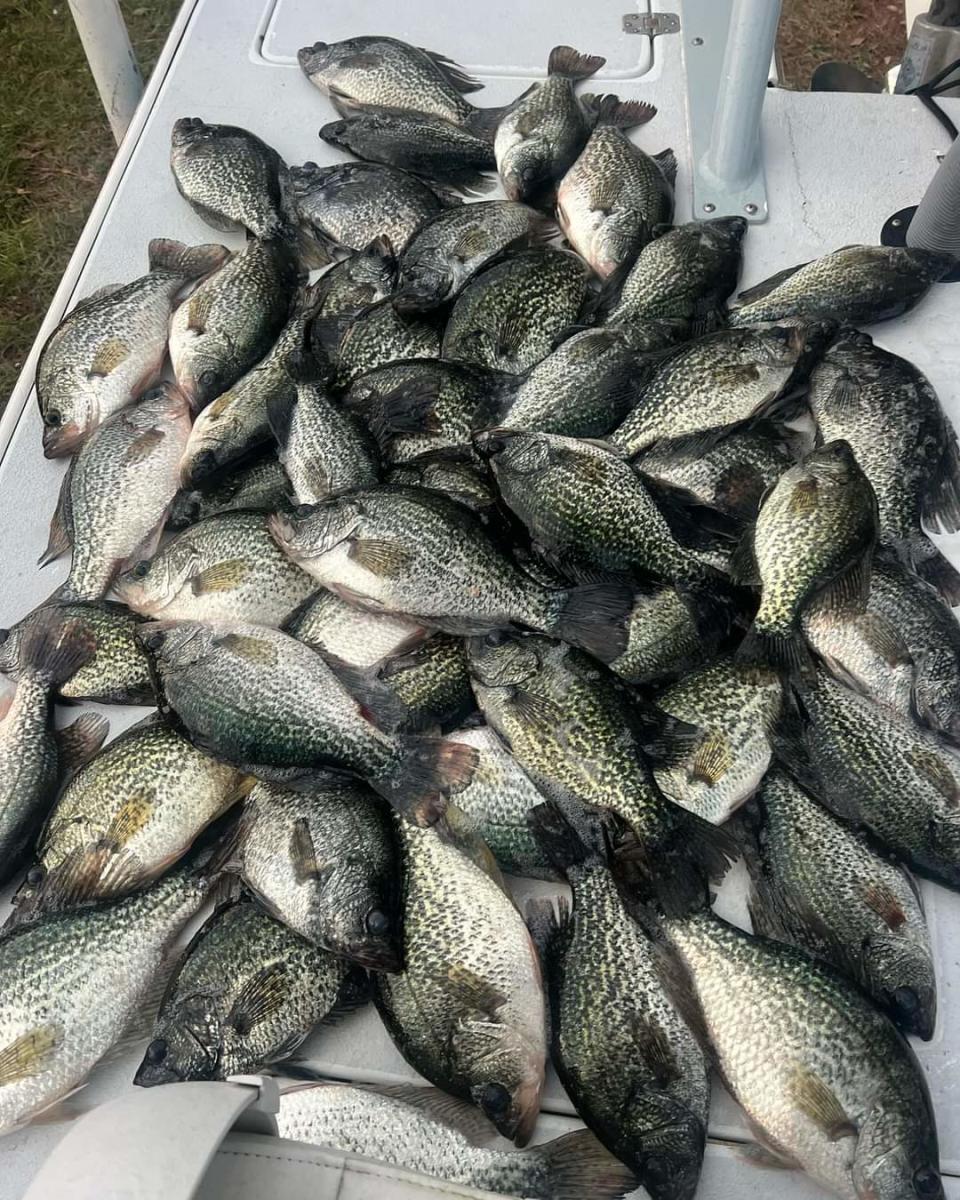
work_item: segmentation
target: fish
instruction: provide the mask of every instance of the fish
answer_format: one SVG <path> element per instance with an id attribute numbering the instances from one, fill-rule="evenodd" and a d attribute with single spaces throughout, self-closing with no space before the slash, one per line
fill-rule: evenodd
<path id="1" fill-rule="evenodd" d="M 159 621 L 141 627 L 141 636 L 156 660 L 166 699 L 197 746 L 258 776 L 280 782 L 309 781 L 311 771 L 333 768 L 359 775 L 389 801 L 415 820 L 431 821 L 443 810 L 445 794 L 467 784 L 476 760 L 472 750 L 428 738 L 408 738 L 387 733 L 373 723 L 373 705 L 386 726 L 397 720 L 397 701 L 370 688 L 362 703 L 346 690 L 320 655 L 283 632 L 251 624 Z"/>
<path id="2" fill-rule="evenodd" d="M 45 604 L 29 613 L 8 630 L 0 631 L 0 671 L 15 679 L 19 677 L 21 648 L 26 634 L 52 610 L 63 622 L 84 630 L 92 639 L 92 657 L 56 687 L 56 694 L 67 701 L 87 700 L 103 704 L 149 705 L 157 703 L 149 658 L 134 635 L 140 619 L 120 604 L 104 601 L 93 604 Z"/>
<path id="3" fill-rule="evenodd" d="M 257 455 L 234 470 L 227 469 L 211 476 L 195 487 L 181 488 L 174 499 L 167 521 L 167 530 L 180 530 L 214 516 L 240 511 L 273 511 L 291 506 L 291 491 L 289 477 L 276 455 L 269 451 Z"/>
<path id="4" fill-rule="evenodd" d="M 671 584 L 653 583 L 636 588 L 632 609 L 627 619 L 627 644 L 623 652 L 607 664 L 609 669 L 629 683 L 642 684 L 684 674 L 706 664 L 729 631 L 729 613 L 724 604 L 708 604 L 704 595 L 698 596 L 688 589 L 679 589 Z"/>
<path id="5" fill-rule="evenodd" d="M 534 84 L 509 110 L 497 127 L 494 146 L 499 174 L 507 199 L 535 203 L 550 199 L 552 190 L 580 154 L 600 113 L 601 96 L 579 97 L 574 92 L 574 83 L 587 79 L 603 67 L 604 57 L 582 54 L 566 44 L 551 49 L 548 61 L 547 78 Z M 654 117 L 656 108 L 641 102 L 619 103 L 616 97 L 609 97 L 605 108 L 618 105 L 621 128 L 640 124 Z"/>
<path id="6" fill-rule="evenodd" d="M 694 745 L 666 765 L 654 767 L 654 777 L 664 796 L 713 824 L 722 824 L 756 792 L 772 760 L 774 734 L 784 702 L 780 676 L 767 669 L 741 666 L 724 656 L 715 662 L 684 677 L 656 695 L 656 708 L 700 731 Z"/>
<path id="7" fill-rule="evenodd" d="M 310 647 L 325 654 L 328 659 L 334 658 L 360 668 L 370 667 L 387 657 L 404 653 L 422 641 L 428 634 L 426 629 L 412 620 L 398 615 L 374 612 L 354 606 L 331 591 L 320 589 L 294 612 L 284 625 L 284 630 Z"/>
<path id="8" fill-rule="evenodd" d="M 142 1088 L 190 1080 L 221 1080 L 237 1074 L 251 1074 L 291 1056 L 317 1024 L 360 1004 L 362 994 L 355 969 L 300 937 L 251 902 L 243 901 L 215 912 L 193 938 L 170 981 L 134 1083 Z"/>
<path id="9" fill-rule="evenodd" d="M 250 240 L 219 270 L 205 281 L 175 311 L 170 323 L 169 348 L 175 379 L 197 411 L 230 389 L 269 352 L 290 317 L 291 297 L 298 286 L 300 270 L 294 240 L 282 235 L 268 241 Z"/>
<path id="10" fill-rule="evenodd" d="M 374 164 L 343 162 L 324 167 L 309 161 L 290 169 L 290 193 L 299 224 L 317 244 L 321 255 L 329 262 L 335 249 L 363 250 L 375 238 L 385 235 L 396 252 L 402 251 L 417 228 L 449 206 L 425 181 L 397 168 Z"/>
<path id="11" fill-rule="evenodd" d="M 226 471 L 231 471 L 271 442 L 271 434 L 267 413 L 268 403 L 275 396 L 293 394 L 294 388 L 286 366 L 292 354 L 305 348 L 308 326 L 319 304 L 317 288 L 306 288 L 297 293 L 290 317 L 273 344 L 259 361 L 197 414 L 181 464 L 181 485 L 185 488 L 197 488 Z M 318 371 L 325 360 L 321 351 L 318 361 Z"/>
<path id="12" fill-rule="evenodd" d="M 691 503 L 707 505 L 742 521 L 755 520 L 763 497 L 795 460 L 787 447 L 787 439 L 773 426 L 761 422 L 735 430 L 704 450 L 662 443 L 652 446 L 635 457 L 634 464 L 643 474 L 688 494 Z"/>
<path id="13" fill-rule="evenodd" d="M 826 337 L 821 327 L 774 327 L 767 329 L 720 330 L 666 352 L 643 381 L 639 401 L 607 439 L 633 456 L 662 442 L 670 443 L 689 439 L 693 453 L 701 452 L 731 428 L 761 416 L 770 416 L 785 405 Z"/>
<path id="14" fill-rule="evenodd" d="M 280 458 L 290 482 L 293 499 L 299 504 L 313 504 L 331 495 L 377 484 L 380 472 L 374 440 L 354 417 L 332 401 L 328 393 L 323 371 L 319 373 L 310 356 L 296 353 L 288 361 L 288 370 L 294 383 L 294 392 L 272 397 L 268 403 L 268 416 Z"/>
<path id="15" fill-rule="evenodd" d="M 440 729 L 446 732 L 464 722 L 476 709 L 467 666 L 466 654 L 462 639 L 438 632 L 417 647 L 401 655 L 389 657 L 375 668 L 375 678 L 405 706 L 404 716 L 398 728 L 410 733 Z"/>
<path id="16" fill-rule="evenodd" d="M 440 117 L 423 113 L 386 107 L 362 109 L 344 118 L 324 125 L 319 132 L 321 139 L 366 161 L 401 169 L 469 194 L 488 192 L 495 183 L 485 172 L 496 169 L 495 152 L 487 139 Z"/>
<path id="17" fill-rule="evenodd" d="M 662 926 L 667 942 L 666 978 L 674 980 L 672 995 L 690 1022 L 712 1046 L 712 1055 L 722 1082 L 744 1110 L 759 1145 L 756 1156 L 763 1162 L 802 1169 L 821 1187 L 844 1200 L 873 1196 L 885 1200 L 910 1196 L 942 1198 L 936 1126 L 924 1074 L 905 1038 L 862 992 L 830 968 L 792 947 L 748 934 L 703 908 L 690 913 L 667 916 Z"/>
<path id="18" fill-rule="evenodd" d="M 18 1129 L 82 1085 L 91 1070 L 118 1041 L 147 1000 L 172 942 L 185 924 L 198 912 L 210 893 L 209 880 L 194 862 L 169 873 L 144 892 L 116 901 L 57 914 L 14 930 L 0 940 L 0 1134 Z"/>
<path id="19" fill-rule="evenodd" d="M 298 51 L 298 64 L 311 83 L 327 95 L 341 114 L 352 113 L 358 109 L 388 107 L 436 116 L 491 138 L 504 109 L 479 109 L 463 97 L 484 86 L 468 75 L 455 63 L 441 54 L 413 46 L 394 38 L 379 36 L 361 36 L 334 43 L 317 42 Z"/>
<path id="20" fill-rule="evenodd" d="M 588 1131 L 578 1130 L 518 1152 L 484 1146 L 489 1137 L 475 1108 L 436 1089 L 413 1085 L 354 1085 L 331 1082 L 289 1084 L 281 1095 L 277 1124 L 280 1136 L 382 1161 L 448 1182 L 505 1195 L 552 1200 L 595 1200 L 624 1196 L 633 1186 L 632 1176 L 610 1157 Z"/>
<path id="21" fill-rule="evenodd" d="M 72 560 L 68 578 L 55 594 L 58 601 L 99 601 L 126 565 L 150 554 L 161 534 L 164 520 L 176 493 L 179 463 L 190 431 L 189 401 L 175 385 L 166 383 L 142 396 L 136 404 L 120 410 L 99 425 L 75 458 L 64 476 L 56 509 L 51 521 L 48 544 L 38 563 L 44 567 L 72 547 Z"/>
<path id="22" fill-rule="evenodd" d="M 18 919 L 69 909 L 88 902 L 112 900 L 146 888 L 186 854 L 198 836 L 247 792 L 251 784 L 240 771 L 201 752 L 168 722 L 153 714 L 126 730 L 92 758 L 72 777 L 49 813 L 24 884 L 14 899 Z"/>
<path id="23" fill-rule="evenodd" d="M 633 262 L 626 260 L 621 270 L 608 276 L 600 306 L 608 325 L 630 325 L 638 321 L 671 319 L 689 322 L 696 336 L 711 332 L 725 323 L 725 302 L 736 288 L 741 266 L 742 244 L 748 222 L 741 216 L 729 216 L 652 230 L 654 236 Z"/>
<path id="24" fill-rule="evenodd" d="M 170 165 L 178 191 L 193 209 L 208 225 L 221 232 L 235 232 L 244 228 L 255 238 L 268 239 L 278 236 L 285 229 L 288 219 L 285 209 L 286 165 L 275 150 L 250 131 L 230 125 L 209 124 L 196 117 L 183 117 L 174 122 L 171 137 Z"/>
<path id="25" fill-rule="evenodd" d="M 201 280 L 227 262 L 231 252 L 219 245 L 186 246 L 178 241 L 154 238 L 148 245 L 149 273 L 127 284 L 105 286 L 76 304 L 45 342 L 38 359 L 36 389 L 43 425 L 43 449 L 47 459 L 74 454 L 102 421 L 124 407 L 158 381 L 166 352 L 168 327 L 177 296 L 190 284 Z"/>
<path id="26" fill-rule="evenodd" d="M 528 1143 L 538 1117 L 546 1055 L 544 994 L 537 955 L 522 918 L 506 891 L 489 851 L 471 828 L 465 828 L 452 808 L 429 829 L 398 821 L 402 877 L 403 971 L 375 976 L 374 1001 L 396 1048 L 419 1074 L 454 1097 L 475 1104 L 503 1136 L 522 1147 Z"/>
<path id="27" fill-rule="evenodd" d="M 424 223 L 411 238 L 400 257 L 398 285 L 393 301 L 399 309 L 409 311 L 428 310 L 455 299 L 473 277 L 508 251 L 519 250 L 544 243 L 556 230 L 549 219 L 531 207 L 507 200 L 489 200 L 449 209 Z"/>
<path id="28" fill-rule="evenodd" d="M 109 730 L 105 718 L 87 713 L 58 734 L 52 727 L 52 692 L 91 658 L 96 646 L 88 629 L 77 622 L 64 620 L 54 611 L 38 615 L 27 627 L 20 644 L 17 682 L 13 691 L 0 698 L 0 865 L 0 883 L 5 883 L 17 872 L 65 777 L 95 753 Z"/>
<path id="29" fill-rule="evenodd" d="M 142 560 L 115 581 L 114 590 L 127 607 L 144 616 L 174 620 L 223 621 L 238 620 L 278 627 L 315 589 L 312 579 L 281 553 L 269 531 L 268 513 L 237 511 L 211 517 L 187 528 L 166 541 L 153 558 Z"/>
<path id="30" fill-rule="evenodd" d="M 823 671 L 801 688 L 802 717 L 797 731 L 784 730 L 778 741 L 777 755 L 813 794 L 841 818 L 868 831 L 887 851 L 917 872 L 955 890 L 960 885 L 960 764 L 935 735 L 918 727 L 914 721 L 875 704 L 832 680 Z"/>
<path id="31" fill-rule="evenodd" d="M 405 314 L 397 311 L 390 297 L 369 306 L 355 317 L 344 332 L 336 354 L 337 368 L 333 382 L 334 390 L 345 391 L 356 378 L 387 364 L 402 360 L 439 358 L 441 351 L 441 334 L 432 322 L 422 319 L 416 314 Z"/>
<path id="32" fill-rule="evenodd" d="M 543 795 L 506 749 L 497 734 L 487 724 L 456 730 L 448 735 L 450 739 L 473 747 L 478 753 L 478 763 L 469 785 L 457 795 L 457 807 L 487 845 L 501 870 L 513 875 L 550 880 L 559 878 L 557 871 L 528 827 L 526 818 L 529 811 L 544 801 Z"/>
<path id="33" fill-rule="evenodd" d="M 396 283 L 397 263 L 393 248 L 388 239 L 379 235 L 366 247 L 345 257 L 328 268 L 313 286 L 316 308 L 309 326 L 309 344 L 318 362 L 326 360 L 334 363 L 343 336 L 353 319 L 371 305 L 391 294 Z"/>
<path id="34" fill-rule="evenodd" d="M 586 273 L 582 261 L 573 254 L 545 247 L 514 255 L 486 269 L 466 286 L 450 312 L 443 339 L 441 357 L 467 362 L 514 374 L 523 372 L 547 356 L 559 335 L 576 321 L 586 295 Z"/>
<path id="35" fill-rule="evenodd" d="M 831 964 L 859 985 L 904 1032 L 930 1041 L 936 1024 L 937 997 L 930 937 L 916 884 L 905 870 L 875 853 L 862 835 L 833 817 L 780 768 L 768 773 L 751 805 L 743 811 L 747 844 L 746 859 L 751 877 L 750 911 L 754 932 L 794 945 Z"/>
<path id="36" fill-rule="evenodd" d="M 497 520 L 497 493 L 494 485 L 472 451 L 464 447 L 451 447 L 445 449 L 426 453 L 404 460 L 389 470 L 384 477 L 384 482 L 395 486 L 424 488 L 440 492 L 477 513 L 487 525 Z"/>
<path id="37" fill-rule="evenodd" d="M 960 531 L 960 449 L 955 431 L 929 381 L 910 362 L 874 345 L 869 335 L 851 330 L 836 338 L 810 377 L 809 404 L 823 441 L 846 438 L 875 491 L 879 510 L 879 542 L 892 547 L 906 565 L 939 589 L 951 605 L 960 602 L 960 574 L 924 534 L 923 524 L 941 534 Z"/>
<path id="38" fill-rule="evenodd" d="M 344 405 L 360 414 L 377 438 L 385 460 L 390 463 L 405 462 L 435 450 L 468 446 L 474 429 L 484 427 L 495 419 L 502 400 L 516 384 L 512 375 L 490 370 L 476 364 L 435 359 L 408 359 L 385 364 L 356 378 L 343 397 Z"/>
<path id="39" fill-rule="evenodd" d="M 629 590 L 617 584 L 600 584 L 570 589 L 549 588 L 529 578 L 491 537 L 478 515 L 447 497 L 424 489 L 380 486 L 326 501 L 300 516 L 277 514 L 272 520 L 272 530 L 282 548 L 322 585 L 370 611 L 401 615 L 417 623 L 462 637 L 510 626 L 550 630 L 601 657 L 614 657 L 626 646 L 621 620 L 630 602 Z"/>
<path id="40" fill-rule="evenodd" d="M 707 1061 L 693 1033 L 666 994 L 660 981 L 656 952 L 622 900 L 607 862 L 609 837 L 596 813 L 566 817 L 555 807 L 544 803 L 531 811 L 528 818 L 535 836 L 572 888 L 572 906 L 563 898 L 556 912 L 551 901 L 533 901 L 528 907 L 528 920 L 542 960 L 549 1002 L 552 1062 L 580 1117 L 606 1148 L 634 1172 L 652 1200 L 692 1200 L 698 1184 L 705 1146 L 710 1090 Z"/>
<path id="41" fill-rule="evenodd" d="M 400 968 L 399 880 L 394 832 L 388 809 L 374 792 L 355 780 L 330 775 L 302 793 L 260 781 L 245 800 L 233 866 L 263 908 L 297 934 L 333 954 L 373 970 L 394 971 Z"/>
<path id="42" fill-rule="evenodd" d="M 602 114 L 582 151 L 560 181 L 557 191 L 557 215 L 560 226 L 569 243 L 603 280 L 633 260 L 651 238 L 655 228 L 672 220 L 677 163 L 672 148 L 650 156 L 632 143 L 615 123 L 610 124 Z"/>
<path id="43" fill-rule="evenodd" d="M 877 503 L 873 490 L 847 442 L 839 440 L 824 444 L 783 473 L 761 507 L 754 530 L 743 539 L 744 555 L 752 553 L 761 587 L 760 607 L 737 656 L 744 663 L 765 663 L 792 673 L 809 673 L 812 665 L 801 627 L 801 614 L 810 597 L 829 588 L 835 603 L 864 598 L 868 592 L 872 557 L 877 535 Z"/>
<path id="44" fill-rule="evenodd" d="M 827 320 L 842 325 L 868 324 L 902 315 L 920 301 L 932 285 L 953 269 L 957 261 L 952 255 L 913 247 L 851 245 L 839 249 L 810 262 L 787 268 L 739 294 L 740 304 L 729 313 L 729 323 L 734 327 L 797 318 L 808 321 Z"/>
<path id="45" fill-rule="evenodd" d="M 565 810 L 585 805 L 611 811 L 624 826 L 637 873 L 637 893 L 646 892 L 652 879 L 663 875 L 679 890 L 702 887 L 702 870 L 713 878 L 721 878 L 735 852 L 732 840 L 722 831 L 668 801 L 658 789 L 651 769 L 654 756 L 667 751 L 662 725 L 646 718 L 627 686 L 580 651 L 536 635 L 517 637 L 499 633 L 468 642 L 471 675 L 478 705 L 486 721 L 539 790 Z"/>

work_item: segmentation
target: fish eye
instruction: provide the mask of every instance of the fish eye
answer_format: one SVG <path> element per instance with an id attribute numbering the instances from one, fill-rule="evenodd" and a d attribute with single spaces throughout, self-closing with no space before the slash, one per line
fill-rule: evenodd
<path id="1" fill-rule="evenodd" d="M 150 568 L 150 564 L 149 560 L 139 560 L 133 568 L 131 573 L 135 578 L 142 579 L 149 573 Z"/>
<path id="2" fill-rule="evenodd" d="M 479 1097 L 479 1105 L 485 1113 L 493 1118 L 501 1118 L 506 1115 L 509 1110 L 511 1102 L 511 1096 L 507 1089 L 500 1084 L 488 1083 L 483 1087 Z"/>
<path id="3" fill-rule="evenodd" d="M 487 633 L 484 638 L 484 644 L 489 647 L 495 648 L 501 646 L 507 642 L 509 635 L 505 630 L 497 629 Z"/>
<path id="4" fill-rule="evenodd" d="M 389 917 L 383 912 L 377 909 L 372 909 L 366 914 L 365 921 L 366 928 L 369 933 L 375 935 L 382 935 L 388 932 L 390 925 Z"/>
<path id="5" fill-rule="evenodd" d="M 140 641 L 147 650 L 153 652 L 159 651 L 162 647 L 164 642 L 164 635 L 162 631 L 155 630 L 139 634 Z"/>
<path id="6" fill-rule="evenodd" d="M 312 515 L 315 510 L 316 506 L 311 504 L 301 504 L 294 507 L 293 515 L 299 519 L 303 519 Z"/>
<path id="7" fill-rule="evenodd" d="M 46 870 L 44 866 L 40 864 L 36 864 L 29 869 L 26 874 L 25 880 L 28 886 L 33 887 L 39 887 L 43 882 L 46 874 Z"/>
<path id="8" fill-rule="evenodd" d="M 46 425 L 53 428 L 57 428 L 61 426 L 63 422 L 63 417 L 59 410 L 51 409 L 44 414 L 44 421 Z"/>
<path id="9" fill-rule="evenodd" d="M 918 1195 L 925 1196 L 931 1196 L 937 1194 L 942 1186 L 938 1171 L 927 1164 L 915 1170 L 913 1177 L 913 1186 Z"/>
<path id="10" fill-rule="evenodd" d="M 899 1010 L 906 1014 L 911 1014 L 917 1011 L 920 1006 L 920 1001 L 918 995 L 912 988 L 906 987 L 899 987 L 895 989 L 893 996 L 894 1003 Z"/>
<path id="11" fill-rule="evenodd" d="M 145 1061 L 151 1065 L 158 1065 L 163 1062 L 167 1055 L 168 1047 L 167 1041 L 161 1038 L 152 1041 L 148 1046 L 145 1053 Z"/>

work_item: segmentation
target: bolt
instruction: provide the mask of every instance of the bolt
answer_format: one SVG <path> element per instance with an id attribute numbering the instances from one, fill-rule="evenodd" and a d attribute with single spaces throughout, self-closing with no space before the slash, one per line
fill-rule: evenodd
<path id="1" fill-rule="evenodd" d="M 695 46 L 699 46 L 703 45 L 704 39 L 698 36 L 691 39 L 691 44 Z"/>
<path id="2" fill-rule="evenodd" d="M 703 211 L 709 213 L 714 212 L 716 207 L 714 203 L 708 202 L 703 204 Z"/>
<path id="3" fill-rule="evenodd" d="M 902 219 L 896 216 L 891 223 L 892 227 L 897 228 L 901 227 L 903 223 Z"/>
<path id="4" fill-rule="evenodd" d="M 744 211 L 749 215 L 755 215 L 758 211 L 758 204 L 752 203 L 747 203 L 744 207 Z"/>

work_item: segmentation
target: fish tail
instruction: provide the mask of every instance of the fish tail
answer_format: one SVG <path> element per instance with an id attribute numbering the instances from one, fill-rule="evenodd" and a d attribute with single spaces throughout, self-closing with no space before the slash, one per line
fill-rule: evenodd
<path id="1" fill-rule="evenodd" d="M 924 499 L 923 521 L 938 533 L 954 533 L 960 531 L 960 450 L 954 430 L 948 426 L 944 448 L 932 483 Z"/>
<path id="2" fill-rule="evenodd" d="M 401 740 L 400 761 L 391 763 L 387 776 L 369 781 L 399 813 L 420 826 L 433 825 L 446 811 L 448 794 L 463 790 L 470 782 L 479 760 L 476 749 L 462 743 L 446 741 L 438 738 L 409 737 Z"/>
<path id="3" fill-rule="evenodd" d="M 659 836 L 650 841 L 642 840 L 629 833 L 616 848 L 616 869 L 636 899 L 653 906 L 657 912 L 669 917 L 685 916 L 709 906 L 711 898 L 710 884 L 721 880 L 740 852 L 736 838 L 726 829 L 715 826 L 695 814 L 680 810 L 664 801 L 671 818 Z"/>
<path id="4" fill-rule="evenodd" d="M 163 270 L 183 277 L 186 282 L 200 279 L 218 269 L 231 257 L 231 252 L 224 246 L 212 243 L 193 246 L 188 246 L 174 239 L 156 238 L 150 241 L 148 248 L 148 256 L 150 271 Z"/>
<path id="5" fill-rule="evenodd" d="M 791 625 L 786 628 L 765 628 L 754 622 L 736 653 L 736 661 L 743 665 L 765 666 L 781 672 L 790 678 L 809 678 L 815 674 L 815 665 L 799 625 Z"/>
<path id="6" fill-rule="evenodd" d="M 482 139 L 492 143 L 495 137 L 497 129 L 503 119 L 513 109 L 513 104 L 497 107 L 474 108 L 460 124 L 470 132 Z"/>
<path id="7" fill-rule="evenodd" d="M 69 679 L 92 658 L 97 649 L 96 640 L 92 632 L 79 621 L 64 621 L 60 611 L 51 610 L 32 622 L 21 643 L 19 668 L 21 673 L 31 672 L 42 680 L 47 687 L 58 688 Z"/>
<path id="8" fill-rule="evenodd" d="M 627 620 L 633 606 L 633 590 L 624 584 L 600 583 L 584 585 L 559 595 L 560 605 L 559 613 L 546 632 L 583 649 L 603 662 L 611 662 L 626 650 L 628 637 Z"/>
<path id="9" fill-rule="evenodd" d="M 631 1192 L 639 1185 L 633 1172 L 609 1152 L 589 1130 L 577 1130 L 527 1152 L 540 1158 L 546 1168 L 548 1183 L 544 1193 L 558 1200 L 614 1200 Z"/>
<path id="10" fill-rule="evenodd" d="M 918 576 L 936 589 L 947 603 L 952 606 L 960 605 L 960 574 L 952 564 L 929 540 L 924 538 L 922 548 L 918 554 L 916 547 L 911 547 L 910 556 L 910 564 Z"/>
<path id="11" fill-rule="evenodd" d="M 623 129 L 631 129 L 647 122 L 655 116 L 657 111 L 656 107 L 643 101 L 623 101 L 616 94 L 597 95 L 590 93 L 580 95 L 581 104 L 597 126 L 608 126 Z"/>
<path id="12" fill-rule="evenodd" d="M 605 65 L 606 59 L 601 56 L 582 54 L 569 45 L 558 45 L 552 49 L 549 56 L 547 69 L 549 75 L 562 77 L 574 81 L 586 79 L 593 75 Z"/>
<path id="13" fill-rule="evenodd" d="M 410 379 L 381 395 L 373 395 L 361 403 L 360 412 L 380 446 L 384 447 L 397 435 L 413 433 L 431 433 L 440 430 L 435 411 L 440 389 L 440 377 L 433 373 Z"/>
<path id="14" fill-rule="evenodd" d="M 550 801 L 532 808 L 527 815 L 527 823 L 536 840 L 556 867 L 565 872 L 571 868 L 599 866 L 605 864 L 609 857 L 608 830 L 602 812 L 583 806 L 575 812 L 561 811 L 559 806 Z"/>

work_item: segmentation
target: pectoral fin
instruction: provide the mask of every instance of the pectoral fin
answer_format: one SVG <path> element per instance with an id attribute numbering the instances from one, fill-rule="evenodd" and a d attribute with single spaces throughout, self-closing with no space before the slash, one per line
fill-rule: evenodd
<path id="1" fill-rule="evenodd" d="M 63 1032 L 59 1025 L 46 1024 L 37 1026 L 0 1049 L 0 1087 L 37 1076 L 49 1067 L 53 1056 L 63 1039 Z"/>

